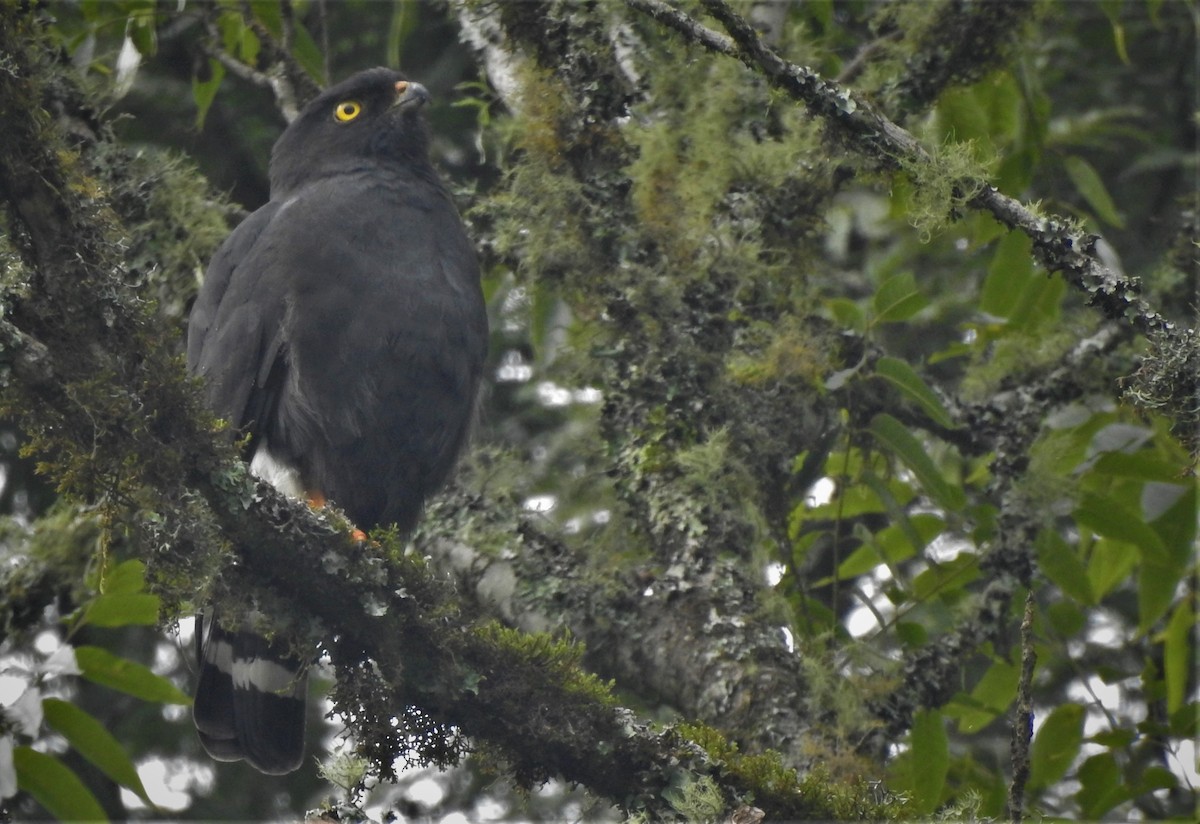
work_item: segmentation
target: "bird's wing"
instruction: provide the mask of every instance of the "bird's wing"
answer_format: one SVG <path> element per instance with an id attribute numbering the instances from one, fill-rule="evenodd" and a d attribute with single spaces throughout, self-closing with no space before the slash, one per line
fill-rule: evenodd
<path id="1" fill-rule="evenodd" d="M 225 241 L 209 264 L 204 283 L 188 321 L 188 370 L 205 378 L 209 407 L 239 428 L 259 435 L 274 397 L 272 383 L 278 380 L 285 348 L 280 326 L 284 310 L 283 286 L 277 278 L 267 276 L 281 204 L 272 201 L 254 212 Z"/>

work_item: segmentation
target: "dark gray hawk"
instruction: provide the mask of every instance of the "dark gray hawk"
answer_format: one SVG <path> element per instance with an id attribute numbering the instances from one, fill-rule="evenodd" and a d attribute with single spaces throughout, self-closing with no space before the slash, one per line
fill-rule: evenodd
<path id="1" fill-rule="evenodd" d="M 249 436 L 247 457 L 253 471 L 285 493 L 318 504 L 332 500 L 361 528 L 394 523 L 404 532 L 414 527 L 425 499 L 445 481 L 468 434 L 485 355 L 488 328 L 477 262 L 457 211 L 428 158 L 426 128 L 419 113 L 429 96 L 425 88 L 393 70 L 378 68 L 359 73 L 315 98 L 275 143 L 270 164 L 270 200 L 237 227 L 214 256 L 189 320 L 188 369 L 204 378 L 211 408 Z M 201 663 L 193 716 L 205 749 L 217 760 L 245 760 L 267 774 L 296 770 L 303 758 L 306 666 L 285 648 L 210 616 L 198 623 Z"/>

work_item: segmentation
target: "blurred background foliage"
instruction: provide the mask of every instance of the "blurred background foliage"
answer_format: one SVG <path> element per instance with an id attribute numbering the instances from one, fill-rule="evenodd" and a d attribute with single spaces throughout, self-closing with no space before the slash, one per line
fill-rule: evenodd
<path id="1" fill-rule="evenodd" d="M 435 160 L 448 178 L 479 246 L 492 319 L 491 376 L 463 486 L 503 491 L 600 569 L 643 564 L 654 555 L 654 515 L 639 514 L 614 476 L 635 464 L 651 484 L 667 465 L 680 505 L 661 512 L 675 528 L 681 511 L 695 513 L 698 534 L 732 500 L 760 527 L 750 547 L 724 547 L 765 581 L 759 619 L 778 627 L 804 666 L 831 745 L 812 760 L 830 763 L 880 728 L 867 709 L 900 685 L 906 661 L 977 615 L 978 597 L 996 571 L 982 560 L 1014 516 L 1033 544 L 1034 724 L 1027 797 L 1031 811 L 1053 818 L 1190 820 L 1196 809 L 1196 417 L 1157 413 L 1127 396 L 1147 343 L 1104 322 L 1082 295 L 1035 263 L 1030 239 L 953 202 L 947 180 L 917 180 L 876 168 L 830 140 L 818 120 L 736 62 L 700 51 L 616 2 L 573 4 L 627 39 L 623 61 L 638 97 L 621 124 L 632 226 L 598 239 L 576 208 L 582 196 L 558 163 L 578 147 L 564 142 L 553 77 L 521 75 L 522 96 L 499 90 L 460 35 L 460 22 L 491 3 L 66 0 L 41 7 L 90 98 L 114 132 L 95 154 L 109 197 L 145 219 L 129 224 L 128 265 L 165 317 L 181 327 L 208 258 L 232 225 L 267 200 L 268 151 L 285 122 L 272 92 L 226 68 L 213 52 L 262 68 L 279 43 L 314 88 L 371 65 L 397 65 L 431 89 Z M 870 97 L 948 166 L 986 178 L 1006 194 L 1095 231 L 1109 268 L 1140 279 L 1144 299 L 1183 327 L 1195 324 L 1197 278 L 1196 11 L 1189 0 L 1040 1 L 1004 34 L 951 53 L 946 27 L 972 3 L 813 0 L 780 4 L 738 3 L 783 55 Z M 1 430 L 5 564 L 35 556 L 88 570 L 75 592 L 55 594 L 41 632 L 6 639 L 3 677 L 15 697 L 31 682 L 101 722 L 119 749 L 71 718 L 25 729 L 15 768 L 23 787 L 54 812 L 88 811 L 89 796 L 111 816 L 249 820 L 292 817 L 340 792 L 311 766 L 280 779 L 204 759 L 171 685 L 189 691 L 189 642 L 163 642 L 137 567 L 89 564 L 92 549 L 120 558 L 122 536 L 106 531 L 105 513 L 59 502 L 20 454 L 21 432 Z M 786 386 L 820 397 L 831 417 L 820 440 L 785 453 L 771 421 L 708 420 L 685 380 L 663 389 L 662 418 L 622 441 L 605 406 L 638 386 L 611 386 L 613 353 L 622 346 L 596 283 L 627 291 L 631 306 L 690 302 L 717 270 L 737 296 L 723 318 L 735 341 L 715 368 L 748 402 Z M 961 660 L 960 689 L 889 734 L 870 771 L 857 757 L 844 765 L 911 799 L 918 814 L 1003 817 L 1010 774 L 1009 729 L 1021 672 L 1019 587 L 996 635 Z M 442 774 L 418 768 L 358 799 L 373 816 L 572 819 L 615 815 L 602 803 L 558 786 L 516 793 L 485 759 Z M 1003 397 L 1021 397 L 1037 424 L 1015 454 L 979 449 L 968 412 Z M 115 685 L 112 661 L 80 660 L 83 680 L 45 666 L 64 643 L 141 662 L 156 674 Z M 636 282 L 587 250 L 633 238 L 669 262 Z M 761 502 L 756 460 L 777 464 L 799 489 L 780 491 L 780 515 Z M 31 788 L 55 769 L 36 757 L 50 751 L 87 786 L 76 795 Z M 649 716 L 672 720 L 675 711 L 632 689 L 621 697 Z M 318 748 L 338 744 L 337 725 L 312 719 Z M 23 794 L 8 807 L 20 819 L 45 814 Z M 1053 370 L 1067 364 L 1071 389 L 1056 395 Z M 138 800 L 133 767 L 158 811 Z M 1101 354 L 1082 360 L 1080 342 L 1091 339 Z M 996 497 L 997 461 L 1009 486 Z"/>

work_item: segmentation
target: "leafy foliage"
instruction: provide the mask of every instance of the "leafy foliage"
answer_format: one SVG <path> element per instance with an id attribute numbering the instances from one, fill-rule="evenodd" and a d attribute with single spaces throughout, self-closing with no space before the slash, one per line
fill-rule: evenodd
<path id="1" fill-rule="evenodd" d="M 471 96 L 433 112 L 441 162 L 456 176 L 479 244 L 493 320 L 495 380 L 475 457 L 456 494 L 536 515 L 433 506 L 443 524 L 418 537 L 419 552 L 446 552 L 453 575 L 487 570 L 462 596 L 491 617 L 466 631 L 494 652 L 497 668 L 461 678 L 464 693 L 532 669 L 602 707 L 625 701 L 678 725 L 682 762 L 701 749 L 744 794 L 738 799 L 680 767 L 663 798 L 681 817 L 714 818 L 736 803 L 803 798 L 811 815 L 1011 816 L 1009 748 L 1022 704 L 1033 706 L 1023 799 L 1037 815 L 1099 819 L 1188 817 L 1195 809 L 1197 522 L 1194 331 L 1170 350 L 1097 312 L 1097 298 L 1037 262 L 1048 237 L 1016 230 L 975 209 L 988 186 L 1024 202 L 1049 231 L 1084 231 L 1116 279 L 1137 278 L 1142 297 L 1182 328 L 1195 320 L 1195 174 L 1192 4 L 1147 2 L 966 4 L 947 2 L 740 4 L 778 53 L 874 103 L 921 141 L 928 163 L 879 157 L 749 69 L 653 22 L 644 3 L 451 4 L 458 24 L 484 26 L 496 91 L 491 91 L 439 8 L 409 2 L 325 4 L 223 0 L 209 5 L 123 1 L 65 6 L 50 30 L 94 84 L 91 94 L 151 123 L 152 142 L 187 146 L 219 187 L 232 187 L 223 156 L 238 157 L 238 178 L 261 178 L 274 109 L 346 70 L 401 57 L 411 74 Z M 156 626 L 212 587 L 220 551 L 179 559 L 194 537 L 195 500 L 157 502 L 134 467 L 96 469 L 88 447 L 55 464 L 43 438 L 26 441 L 63 489 L 104 506 L 103 526 L 72 530 L 47 517 L 33 543 L 16 521 L 4 532 L 10 554 L 36 560 L 36 570 L 5 578 L 13 628 L 51 630 L 59 652 L 29 658 L 0 728 L 0 789 L 25 791 L 56 817 L 116 816 L 119 805 L 84 782 L 58 742 L 148 803 L 136 765 L 159 744 L 114 737 L 83 701 L 94 686 L 145 702 L 187 704 L 177 686 L 119 643 L 117 629 Z M 127 274 L 170 322 L 180 321 L 204 262 L 231 216 L 186 164 L 101 141 L 88 158 L 88 197 L 107 197 L 131 233 Z M 375 761 L 395 754 L 394 718 L 430 732 L 415 749 L 457 757 L 467 746 L 418 707 L 396 708 L 365 661 L 360 682 L 343 670 L 334 698 L 380 688 L 369 708 L 381 731 Z M 767 709 L 813 720 L 779 745 L 761 718 L 738 716 L 735 697 L 760 672 L 805 674 L 772 682 Z M 213 798 L 242 797 L 242 817 L 275 814 L 247 778 L 221 771 Z M 682 690 L 643 675 L 690 644 L 705 651 Z M 72 398 L 121 412 L 107 372 L 73 385 Z M 64 596 L 65 616 L 41 623 L 48 581 L 91 565 Z M 342 788 L 360 805 L 368 778 L 391 768 L 351 757 Z M 29 290 L 28 265 L 3 248 L 5 302 Z M 1035 604 L 1031 650 L 1014 639 L 1025 593 Z M 482 791 L 469 779 L 439 808 L 472 810 Z M 683 6 L 697 25 L 719 26 L 724 3 Z M 865 805 L 864 773 L 887 781 L 883 804 Z M 110 544 L 118 533 L 134 557 L 115 563 Z M 1022 687 L 1021 665 L 1036 654 L 1032 684 Z M 197 815 L 228 812 L 195 795 Z M 287 803 L 300 810 L 307 800 L 299 783 Z M 62 554 L 39 552 L 57 534 Z M 499 622 L 552 633 L 525 635 Z"/>

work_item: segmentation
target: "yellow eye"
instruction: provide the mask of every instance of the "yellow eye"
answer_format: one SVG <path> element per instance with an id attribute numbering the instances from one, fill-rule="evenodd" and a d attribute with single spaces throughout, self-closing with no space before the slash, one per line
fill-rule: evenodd
<path id="1" fill-rule="evenodd" d="M 336 106 L 334 112 L 335 119 L 341 122 L 348 122 L 353 120 L 361 114 L 362 110 L 362 106 L 358 102 L 352 101 L 343 101 Z"/>

